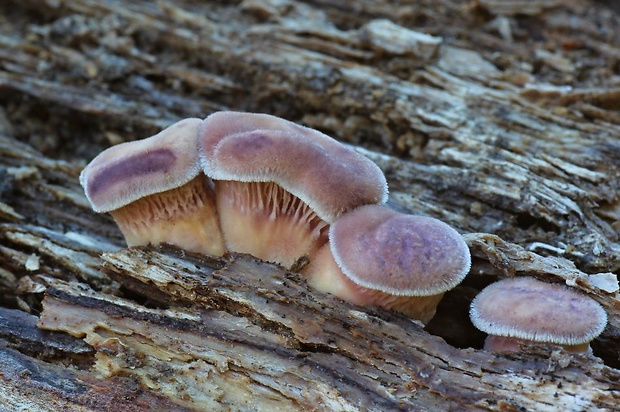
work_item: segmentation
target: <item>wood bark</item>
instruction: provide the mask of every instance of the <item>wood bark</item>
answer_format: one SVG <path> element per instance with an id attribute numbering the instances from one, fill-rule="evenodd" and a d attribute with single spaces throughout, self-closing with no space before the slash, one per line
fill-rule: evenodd
<path id="1" fill-rule="evenodd" d="M 620 401 L 620 298 L 616 274 L 620 268 L 620 125 L 620 18 L 612 3 L 587 1 L 474 1 L 438 0 L 417 2 L 248 0 L 232 2 L 62 1 L 9 0 L 0 4 L 0 354 L 0 410 L 74 411 L 136 410 L 618 410 Z M 222 109 L 268 112 L 322 130 L 357 149 L 384 169 L 390 185 L 390 206 L 405 212 L 436 216 L 463 232 L 475 260 L 465 283 L 446 295 L 434 320 L 426 327 L 389 311 L 357 307 L 308 288 L 301 276 L 245 255 L 197 256 L 172 247 L 124 248 L 123 238 L 109 216 L 92 213 L 77 180 L 80 171 L 89 160 L 111 144 L 147 137 L 182 117 L 202 117 Z M 496 279 L 517 275 L 564 283 L 599 300 L 610 317 L 607 329 L 592 343 L 593 355 L 570 355 L 554 346 L 534 346 L 519 354 L 497 355 L 480 350 L 484 336 L 468 322 L 468 304 L 480 289 Z"/>

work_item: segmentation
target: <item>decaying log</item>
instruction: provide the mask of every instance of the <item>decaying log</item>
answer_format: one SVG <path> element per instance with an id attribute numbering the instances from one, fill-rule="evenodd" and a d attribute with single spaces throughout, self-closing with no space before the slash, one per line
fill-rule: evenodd
<path id="1" fill-rule="evenodd" d="M 555 408 L 570 410 L 579 407 L 614 408 L 620 389 L 620 373 L 589 357 L 574 358 L 560 351 L 536 353 L 499 362 L 491 353 L 470 350 L 458 350 L 436 337 L 422 332 L 421 326 L 405 318 L 380 311 L 367 311 L 346 307 L 328 296 L 308 292 L 298 276 L 245 256 L 232 256 L 224 268 L 214 271 L 200 261 L 135 249 L 105 254 L 104 259 L 116 279 L 132 278 L 133 289 L 146 296 L 168 293 L 165 308 L 149 309 L 126 300 L 82 290 L 60 281 L 42 279 L 48 286 L 39 325 L 45 329 L 62 330 L 81 337 L 98 350 L 97 369 L 110 376 L 122 371 L 168 395 L 181 394 L 191 405 L 202 404 L 207 410 L 226 410 L 237 407 L 264 410 L 407 410 L 430 409 L 443 410 L 494 406 L 498 399 L 505 403 L 540 410 Z M 187 303 L 180 308 L 168 305 L 174 302 Z M 580 394 L 580 386 L 589 387 L 588 391 Z M 515 394 L 515 384 L 522 390 Z M 154 287 L 159 293 L 148 293 Z"/>
<path id="2" fill-rule="evenodd" d="M 44 211 L 36 199 L 50 205 L 61 203 L 66 214 L 57 228 L 43 228 L 23 222 L 24 216 L 16 216 L 2 225 L 5 283 L 19 294 L 21 305 L 36 311 L 40 294 L 45 290 L 39 327 L 66 332 L 83 340 L 97 352 L 88 379 L 125 377 L 146 392 L 145 409 L 162 395 L 181 407 L 215 410 L 242 409 L 320 409 L 349 410 L 370 409 L 463 408 L 494 409 L 510 405 L 543 410 L 561 405 L 569 410 L 584 408 L 612 408 L 620 392 L 618 371 L 589 356 L 570 356 L 556 349 L 542 348 L 504 358 L 471 349 L 457 349 L 403 317 L 383 311 L 354 308 L 331 297 L 309 290 L 299 276 L 243 255 L 217 259 L 190 255 L 174 249 L 155 250 L 150 248 L 121 249 L 99 234 L 115 230 L 109 218 L 94 215 L 91 224 L 79 222 L 82 233 L 72 232 L 71 209 L 79 215 L 88 214 L 88 207 L 70 179 L 64 190 L 48 181 L 75 176 L 79 169 L 65 162 L 38 158 L 36 173 L 25 173 L 19 168 L 10 168 L 8 173 L 31 181 L 13 194 L 25 216 Z M 473 271 L 489 274 L 488 262 L 500 273 L 502 269 L 520 273 L 563 277 L 597 297 L 610 313 L 612 343 L 618 327 L 618 301 L 595 283 L 566 259 L 538 256 L 489 234 L 472 234 L 466 237 L 475 255 L 483 261 L 475 263 Z M 3 162 L 22 161 L 34 153 L 13 140 L 4 139 L 1 146 Z M 51 397 L 65 403 L 72 393 L 41 389 L 39 409 Z M 19 386 L 27 383 L 9 380 L 4 393 L 10 400 L 25 401 Z M 83 366 L 74 350 L 58 361 Z M 7 361 L 18 362 L 24 355 L 7 349 Z M 11 326 L 12 341 L 28 341 Z M 77 410 L 85 404 L 77 402 L 62 407 Z M 27 353 L 46 351 L 28 349 L 22 344 L 16 348 Z M 58 218 L 57 207 L 50 207 L 52 217 Z M 39 338 L 50 347 L 50 338 Z M 88 395 L 97 398 L 99 391 Z"/>
<path id="3" fill-rule="evenodd" d="M 620 270 L 620 144 L 619 15 L 600 1 L 475 1 L 437 0 L 416 2 L 252 0 L 238 2 L 56 1 L 11 0 L 0 4 L 0 352 L 0 409 L 37 411 L 170 410 L 615 410 L 620 402 L 620 297 L 616 273 Z M 183 117 L 202 117 L 221 109 L 269 112 L 320 129 L 355 147 L 382 167 L 390 183 L 390 205 L 399 210 L 438 217 L 463 231 L 475 261 L 465 282 L 445 297 L 434 320 L 426 327 L 384 310 L 356 307 L 310 289 L 299 275 L 245 255 L 198 256 L 170 247 L 126 248 L 110 216 L 93 214 L 78 183 L 79 171 L 106 146 L 147 136 Z M 565 283 L 599 300 L 609 315 L 609 327 L 592 343 L 593 355 L 570 355 L 554 346 L 534 346 L 519 354 L 496 355 L 480 350 L 484 336 L 469 323 L 466 308 L 479 289 L 499 278 L 518 275 Z"/>

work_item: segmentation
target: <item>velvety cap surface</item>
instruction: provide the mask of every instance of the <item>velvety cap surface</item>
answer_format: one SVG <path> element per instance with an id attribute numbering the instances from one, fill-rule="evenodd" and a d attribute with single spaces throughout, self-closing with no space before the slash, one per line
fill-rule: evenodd
<path id="1" fill-rule="evenodd" d="M 123 143 L 112 147 L 99 154 L 81 173 L 80 181 L 95 212 L 106 212 L 117 209 L 143 197 L 169 190 L 183 185 L 198 175 L 201 171 L 197 143 L 198 129 L 203 120 L 192 118 L 179 121 L 154 136 L 142 140 Z"/>
<path id="2" fill-rule="evenodd" d="M 473 324 L 482 331 L 492 335 L 512 337 L 542 342 L 548 342 L 567 345 L 576 345 L 589 342 L 603 331 L 607 322 L 607 316 L 601 305 L 587 296 L 572 290 L 562 285 L 545 283 L 530 277 L 521 277 L 512 279 L 505 279 L 492 284 L 481 291 L 471 304 L 470 315 Z"/>
<path id="3" fill-rule="evenodd" d="M 381 170 L 371 160 L 341 144 L 335 140 L 315 130 L 299 126 L 284 120 L 265 115 L 256 115 L 258 120 L 249 123 L 256 125 L 266 119 L 278 119 L 286 124 L 276 129 L 259 129 L 234 133 L 221 138 L 207 157 L 203 164 L 207 175 L 216 180 L 230 180 L 246 182 L 274 182 L 309 205 L 321 219 L 331 222 L 343 212 L 363 204 L 384 203 L 387 199 L 387 183 Z M 257 127 L 274 126 L 267 124 L 261 124 Z M 202 133 L 206 130 L 203 126 Z"/>
<path id="4" fill-rule="evenodd" d="M 329 235 L 332 253 L 336 262 L 346 276 L 358 285 L 396 295 L 413 296 L 426 296 L 439 294 L 451 289 L 463 280 L 469 271 L 471 264 L 470 252 L 461 235 L 454 229 L 442 221 L 430 217 L 402 214 L 384 206 L 367 205 L 345 214 L 331 225 Z"/>
<path id="5" fill-rule="evenodd" d="M 269 114 L 228 111 L 220 111 L 212 114 L 205 119 L 199 130 L 199 142 L 203 164 L 205 171 L 209 175 L 210 161 L 217 145 L 223 138 L 231 135 L 260 130 L 278 131 L 305 134 L 321 133 L 312 129 L 299 125 L 295 123 Z"/>

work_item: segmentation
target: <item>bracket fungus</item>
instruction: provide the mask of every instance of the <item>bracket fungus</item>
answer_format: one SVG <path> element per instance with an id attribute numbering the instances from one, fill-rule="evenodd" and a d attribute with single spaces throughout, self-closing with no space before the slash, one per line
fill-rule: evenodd
<path id="1" fill-rule="evenodd" d="M 310 285 L 319 290 L 331 293 L 343 299 L 361 305 L 375 305 L 401 312 L 426 323 L 434 316 L 437 305 L 445 292 L 453 288 L 465 278 L 471 266 L 471 256 L 467 246 L 460 234 L 446 223 L 430 217 L 409 215 L 397 212 L 385 206 L 366 205 L 344 214 L 329 227 L 329 244 L 325 245 L 303 271 Z"/>
<path id="2" fill-rule="evenodd" d="M 589 352 L 589 342 L 603 332 L 607 322 L 607 316 L 602 306 L 589 297 L 562 285 L 546 283 L 531 277 L 520 277 L 498 281 L 484 288 L 471 303 L 470 316 L 474 326 L 489 335 L 485 342 L 484 349 L 491 351 L 518 351 L 523 344 L 542 343 L 557 344 L 572 352 Z"/>
<path id="3" fill-rule="evenodd" d="M 218 221 L 212 181 L 203 175 L 198 154 L 198 130 L 203 120 L 191 118 L 179 121 L 155 135 L 142 140 L 123 143 L 109 148 L 93 159 L 81 173 L 80 181 L 94 210 L 99 213 L 110 212 L 121 230 L 129 246 L 150 244 L 171 243 L 191 251 L 219 255 L 225 252 Z"/>
<path id="4" fill-rule="evenodd" d="M 291 267 L 300 257 L 313 255 L 327 241 L 327 227 L 342 213 L 364 204 L 383 203 L 387 200 L 387 183 L 381 170 L 369 159 L 322 133 L 270 115 L 234 112 L 217 112 L 205 119 L 200 132 L 200 147 L 204 171 L 215 183 L 216 202 L 225 244 L 228 249 L 251 254 L 259 258 Z"/>

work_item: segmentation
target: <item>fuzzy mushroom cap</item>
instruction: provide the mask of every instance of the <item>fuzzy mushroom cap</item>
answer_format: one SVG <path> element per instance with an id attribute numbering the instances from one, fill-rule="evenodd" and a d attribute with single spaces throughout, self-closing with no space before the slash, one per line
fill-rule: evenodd
<path id="1" fill-rule="evenodd" d="M 454 229 L 442 221 L 429 217 L 402 214 L 384 206 L 368 205 L 358 208 L 344 215 L 331 225 L 329 235 L 332 253 L 336 262 L 344 274 L 357 284 L 366 288 L 400 296 L 427 296 L 441 294 L 453 288 L 462 281 L 469 271 L 471 264 L 470 252 L 461 235 Z"/>
<path id="2" fill-rule="evenodd" d="M 100 213 L 109 212 L 117 223 L 129 246 L 150 244 L 171 243 L 195 252 L 221 255 L 225 250 L 217 215 L 212 181 L 202 173 L 198 152 L 198 130 L 203 120 L 197 119 L 186 119 L 176 123 L 152 137 L 111 147 L 99 155 L 81 172 L 80 181 L 94 210 Z"/>
<path id="3" fill-rule="evenodd" d="M 485 287 L 472 303 L 469 315 L 475 327 L 490 335 L 512 337 L 537 342 L 545 342 L 563 345 L 579 345 L 589 342 L 603 331 L 607 322 L 607 315 L 603 308 L 594 300 L 562 285 L 545 283 L 530 277 L 522 277 L 502 280 Z"/>
<path id="4" fill-rule="evenodd" d="M 310 206 L 320 218 L 328 222 L 332 221 L 343 212 L 359 205 L 374 203 L 385 203 L 387 194 L 387 184 L 381 170 L 367 158 L 328 138 L 310 140 L 292 133 L 276 131 L 254 131 L 228 136 L 220 141 L 213 154 L 210 177 L 215 180 L 226 180 L 246 182 L 274 182 Z"/>
<path id="5" fill-rule="evenodd" d="M 262 114 L 225 112 L 212 115 L 205 120 L 200 132 L 200 142 L 205 173 L 214 180 L 249 182 L 274 182 L 304 202 L 325 222 L 332 222 L 343 212 L 364 204 L 386 203 L 387 198 L 387 183 L 382 172 L 371 160 L 341 144 L 328 136 L 309 128 L 303 127 L 276 117 Z"/>
<path id="6" fill-rule="evenodd" d="M 142 140 L 123 143 L 112 147 L 99 154 L 81 173 L 80 180 L 94 211 L 101 213 L 115 210 L 144 197 L 176 188 L 185 184 L 202 172 L 198 155 L 197 136 L 202 119 L 191 118 L 179 121 L 154 136 Z"/>
<path id="7" fill-rule="evenodd" d="M 255 113 L 228 111 L 220 111 L 212 114 L 205 119 L 199 130 L 199 136 L 205 171 L 209 172 L 210 166 L 210 160 L 217 145 L 223 138 L 231 135 L 260 130 L 278 131 L 302 134 L 302 135 L 309 134 L 320 133 L 312 129 L 302 126 L 290 121 L 271 115 L 259 113 Z"/>

